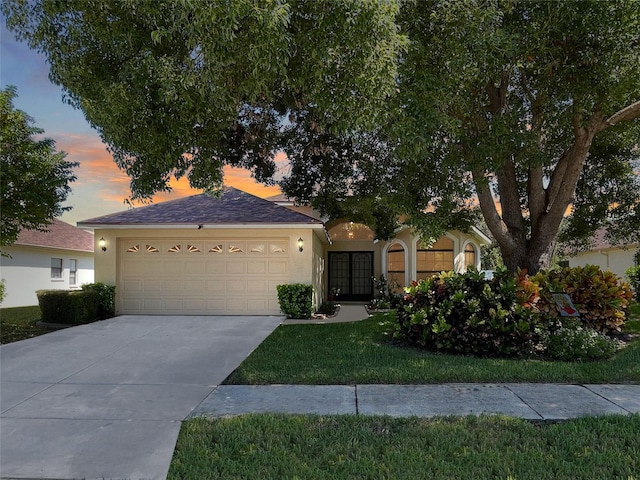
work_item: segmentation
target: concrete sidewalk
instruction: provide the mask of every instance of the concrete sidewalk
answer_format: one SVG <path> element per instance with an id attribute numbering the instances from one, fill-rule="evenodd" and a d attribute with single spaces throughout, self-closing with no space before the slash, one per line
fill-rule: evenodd
<path id="1" fill-rule="evenodd" d="M 423 385 L 270 385 L 259 386 L 227 385 L 218 386 L 189 416 L 219 417 L 252 413 L 337 414 L 387 415 L 396 417 L 498 414 L 531 420 L 563 420 L 586 416 L 640 413 L 640 385 L 616 385 L 522 384 L 511 383 L 507 384 L 445 384 Z"/>

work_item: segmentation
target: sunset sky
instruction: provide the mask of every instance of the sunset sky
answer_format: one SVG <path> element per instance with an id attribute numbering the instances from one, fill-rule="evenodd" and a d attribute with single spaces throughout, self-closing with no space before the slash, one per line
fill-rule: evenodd
<path id="1" fill-rule="evenodd" d="M 3 89 L 9 85 L 17 86 L 17 96 L 14 100 L 14 106 L 32 117 L 36 126 L 44 130 L 44 136 L 51 138 L 56 142 L 56 149 L 67 152 L 67 160 L 77 162 L 81 165 L 75 170 L 77 181 L 71 184 L 72 191 L 64 205 L 74 207 L 60 218 L 64 221 L 74 224 L 79 221 L 127 209 L 124 201 L 130 194 L 128 177 L 118 169 L 99 136 L 87 123 L 82 112 L 63 103 L 61 89 L 48 80 L 49 68 L 44 55 L 32 50 L 24 43 L 18 42 L 6 28 L 2 18 L 0 60 L 0 82 Z M 266 197 L 280 193 L 278 187 L 266 187 L 255 182 L 245 169 L 225 168 L 225 185 L 233 186 L 261 197 Z M 179 182 L 172 184 L 174 191 L 168 194 L 160 194 L 153 198 L 155 202 L 182 197 L 200 192 L 190 189 L 187 180 L 183 179 Z"/>

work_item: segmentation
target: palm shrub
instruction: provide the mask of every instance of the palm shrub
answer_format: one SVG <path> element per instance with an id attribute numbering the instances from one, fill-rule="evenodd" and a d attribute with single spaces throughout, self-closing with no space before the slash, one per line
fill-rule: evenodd
<path id="1" fill-rule="evenodd" d="M 619 331 L 624 323 L 627 308 L 632 297 L 632 293 L 628 284 L 620 280 L 615 274 L 608 270 L 602 271 L 599 266 L 587 265 L 583 267 L 567 267 L 559 269 L 539 272 L 529 279 L 540 287 L 540 298 L 536 305 L 538 309 L 545 318 L 547 323 L 554 322 L 562 322 L 551 294 L 555 292 L 562 292 L 567 293 L 580 314 L 581 326 L 605 333 Z"/>
<path id="2" fill-rule="evenodd" d="M 539 342 L 539 327 L 540 317 L 532 305 L 537 293 L 537 286 L 523 275 L 518 280 L 505 270 L 498 270 L 492 280 L 486 280 L 483 274 L 475 270 L 462 274 L 447 272 L 412 284 L 407 288 L 402 304 L 398 309 L 396 337 L 411 344 L 429 349 L 481 356 L 501 356 L 514 357 L 531 355 Z"/>

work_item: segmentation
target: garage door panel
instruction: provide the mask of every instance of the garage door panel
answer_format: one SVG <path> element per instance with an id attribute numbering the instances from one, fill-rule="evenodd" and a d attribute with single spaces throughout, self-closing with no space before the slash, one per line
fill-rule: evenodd
<path id="1" fill-rule="evenodd" d="M 206 280 L 206 292 L 212 295 L 220 294 L 226 292 L 226 282 L 222 278 L 218 279 Z"/>
<path id="2" fill-rule="evenodd" d="M 246 260 L 230 260 L 226 262 L 226 273 L 231 274 L 247 274 L 247 269 Z"/>
<path id="3" fill-rule="evenodd" d="M 175 294 L 182 293 L 183 291 L 184 280 L 172 279 L 170 280 L 164 280 L 162 283 L 162 287 L 161 291 L 166 292 L 166 294 Z"/>
<path id="4" fill-rule="evenodd" d="M 241 313 L 247 311 L 247 299 L 242 297 L 227 297 L 226 302 L 226 310 L 231 313 Z"/>
<path id="5" fill-rule="evenodd" d="M 247 287 L 246 289 L 247 293 L 266 293 L 268 290 L 268 281 L 262 280 L 253 279 L 251 280 L 247 280 Z"/>
<path id="6" fill-rule="evenodd" d="M 142 307 L 144 312 L 151 312 L 153 313 L 162 312 L 164 307 L 162 298 L 144 298 Z"/>
<path id="7" fill-rule="evenodd" d="M 200 261 L 189 261 L 185 262 L 184 271 L 187 274 L 192 275 L 196 274 L 201 275 L 205 274 L 205 265 L 201 258 Z"/>
<path id="8" fill-rule="evenodd" d="M 201 295 L 206 293 L 205 284 L 205 280 L 196 280 L 190 279 L 192 280 L 185 280 L 183 286 L 185 292 L 189 292 L 190 295 Z"/>
<path id="9" fill-rule="evenodd" d="M 254 260 L 247 264 L 247 273 L 249 274 L 258 275 L 267 273 L 267 262 L 263 260 L 263 261 Z"/>
<path id="10" fill-rule="evenodd" d="M 118 299 L 122 313 L 180 314 L 280 314 L 276 286 L 288 282 L 288 239 L 258 239 L 252 240 L 179 240 L 137 239 L 121 240 L 118 247 L 120 254 Z"/>
<path id="11" fill-rule="evenodd" d="M 288 270 L 288 261 L 273 261 L 273 260 L 269 262 L 268 269 L 268 273 L 271 274 L 286 274 Z"/>
<path id="12" fill-rule="evenodd" d="M 158 263 L 149 261 L 145 261 L 141 262 L 136 262 L 141 266 L 135 271 L 131 274 L 154 275 L 161 275 L 163 272 L 163 267 L 162 263 Z"/>
<path id="13" fill-rule="evenodd" d="M 163 291 L 163 284 L 162 280 L 143 279 L 143 293 L 159 293 Z"/>
<path id="14" fill-rule="evenodd" d="M 243 279 L 227 279 L 226 282 L 226 289 L 227 293 L 234 294 L 242 294 L 246 293 L 246 281 Z"/>

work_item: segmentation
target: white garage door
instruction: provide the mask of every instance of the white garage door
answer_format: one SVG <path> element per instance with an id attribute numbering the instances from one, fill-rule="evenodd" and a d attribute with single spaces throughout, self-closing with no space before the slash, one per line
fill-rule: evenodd
<path id="1" fill-rule="evenodd" d="M 117 294 L 120 312 L 130 314 L 280 314 L 277 298 L 276 285 L 289 282 L 289 243 L 287 238 L 268 238 L 260 240 L 219 240 L 119 239 L 119 278 Z"/>

